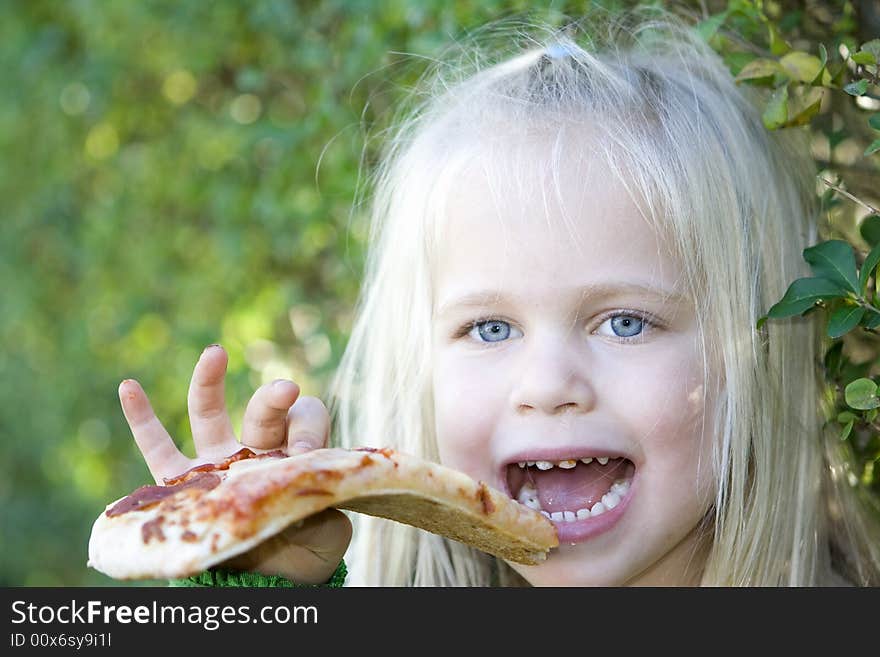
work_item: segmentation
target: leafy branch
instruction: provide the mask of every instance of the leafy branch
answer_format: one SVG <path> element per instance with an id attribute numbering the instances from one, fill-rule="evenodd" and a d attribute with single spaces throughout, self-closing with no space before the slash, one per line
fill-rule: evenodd
<path id="1" fill-rule="evenodd" d="M 769 131 L 808 126 L 816 134 L 824 134 L 828 147 L 827 161 L 816 158 L 823 170 L 852 173 L 854 143 L 867 161 L 859 170 L 870 176 L 877 176 L 876 162 L 871 161 L 880 150 L 880 38 L 861 42 L 856 37 L 859 21 L 851 6 L 843 6 L 843 16 L 825 12 L 820 26 L 807 12 L 786 9 L 786 3 L 765 3 L 758 0 L 729 0 L 723 11 L 710 16 L 706 10 L 696 29 L 725 60 L 737 83 L 768 90 L 762 113 L 763 124 Z M 793 281 L 783 296 L 757 322 L 758 331 L 768 322 L 819 312 L 825 313 L 824 333 L 832 342 L 824 355 L 823 366 L 834 404 L 827 420 L 838 424 L 840 438 L 849 442 L 860 465 L 862 482 L 880 492 L 880 466 L 873 468 L 880 459 L 880 378 L 871 375 L 880 365 L 880 283 L 880 209 L 847 190 L 839 183 L 820 175 L 819 179 L 828 188 L 822 196 L 822 209 L 828 212 L 843 204 L 835 195 L 867 210 L 869 215 L 858 222 L 859 234 L 869 248 L 840 239 L 826 240 L 802 251 L 813 275 Z M 852 362 L 843 347 L 861 336 L 868 338 L 864 345 L 874 352 L 872 358 L 861 362 Z M 877 185 L 869 180 L 863 192 L 871 194 Z M 846 142 L 846 150 L 836 159 L 834 150 Z"/>

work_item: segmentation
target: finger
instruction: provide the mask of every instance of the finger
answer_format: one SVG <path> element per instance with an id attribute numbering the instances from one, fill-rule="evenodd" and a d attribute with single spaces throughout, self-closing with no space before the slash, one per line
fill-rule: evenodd
<path id="1" fill-rule="evenodd" d="M 225 376 L 228 360 L 225 350 L 218 345 L 210 345 L 202 353 L 195 367 L 188 394 L 188 409 L 193 436 L 197 454 L 203 457 L 226 457 L 237 449 L 238 445 L 227 411 L 225 401 Z"/>
<path id="2" fill-rule="evenodd" d="M 155 414 L 146 394 L 136 380 L 125 380 L 120 384 L 118 392 L 124 415 L 140 450 L 151 473 L 157 483 L 162 483 L 163 478 L 179 474 L 189 467 L 190 460 L 179 451 L 168 433 Z"/>
<path id="3" fill-rule="evenodd" d="M 287 413 L 296 400 L 300 391 L 299 386 L 292 381 L 279 379 L 258 389 L 249 401 L 244 415 L 241 444 L 261 449 L 272 449 L 286 446 Z"/>
<path id="4" fill-rule="evenodd" d="M 345 514 L 335 509 L 327 509 L 287 528 L 246 553 L 227 561 L 222 565 L 233 569 L 254 571 L 269 575 L 281 575 L 300 584 L 320 584 L 326 582 L 334 572 L 344 555 L 352 536 L 351 522 Z"/>
<path id="5" fill-rule="evenodd" d="M 287 435 L 288 453 L 292 455 L 318 448 L 325 447 L 328 441 L 330 430 L 330 416 L 325 406 L 321 400 L 312 396 L 300 396 L 287 413 Z"/>

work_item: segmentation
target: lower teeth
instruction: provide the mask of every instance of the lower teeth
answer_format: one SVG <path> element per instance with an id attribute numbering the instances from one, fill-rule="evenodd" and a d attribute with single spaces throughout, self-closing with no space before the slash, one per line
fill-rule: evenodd
<path id="1" fill-rule="evenodd" d="M 597 516 L 616 507 L 628 491 L 631 483 L 629 479 L 619 479 L 613 484 L 608 492 L 602 497 L 601 501 L 593 504 L 591 508 L 584 508 L 573 511 L 558 511 L 551 513 L 542 509 L 537 495 L 537 491 L 534 487 L 527 484 L 519 491 L 518 500 L 521 504 L 537 511 L 549 519 L 556 522 L 573 522 Z"/>

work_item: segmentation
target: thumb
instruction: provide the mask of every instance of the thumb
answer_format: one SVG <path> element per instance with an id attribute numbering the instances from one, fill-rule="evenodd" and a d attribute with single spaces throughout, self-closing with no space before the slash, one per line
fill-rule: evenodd
<path id="1" fill-rule="evenodd" d="M 312 396 L 300 396 L 288 411 L 287 416 L 287 433 L 288 455 L 300 454 L 315 449 L 327 446 L 331 426 L 331 422 L 328 410 L 321 400 Z"/>
<path id="2" fill-rule="evenodd" d="M 223 563 L 224 567 L 261 573 L 267 575 L 280 575 L 297 583 L 306 584 L 320 584 L 326 582 L 337 568 L 351 540 L 352 530 L 351 522 L 345 514 L 335 509 L 328 509 L 292 525 L 243 554 Z"/>

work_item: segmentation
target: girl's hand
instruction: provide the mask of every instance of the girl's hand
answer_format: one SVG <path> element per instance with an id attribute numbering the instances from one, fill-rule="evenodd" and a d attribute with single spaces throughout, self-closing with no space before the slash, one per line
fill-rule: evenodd
<path id="1" fill-rule="evenodd" d="M 205 349 L 195 367 L 188 393 L 188 409 L 196 452 L 196 458 L 188 458 L 178 450 L 169 434 L 156 416 L 144 391 L 135 380 L 124 380 L 118 389 L 124 414 L 137 444 L 153 477 L 158 484 L 199 464 L 221 461 L 245 445 L 257 451 L 280 449 L 291 455 L 326 446 L 330 428 L 329 414 L 323 403 L 315 397 L 299 396 L 300 388 L 293 381 L 279 380 L 261 387 L 254 393 L 245 411 L 241 444 L 236 438 L 226 409 L 224 384 L 228 357 L 220 345 L 212 345 Z M 333 508 L 303 520 L 299 526 L 293 526 L 222 565 L 271 575 L 279 574 L 298 583 L 311 584 L 327 581 L 338 565 L 351 539 L 351 523 L 343 513 Z"/>

